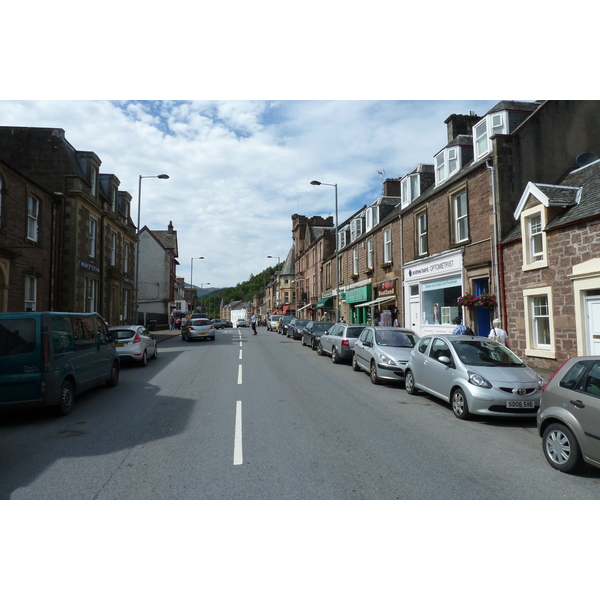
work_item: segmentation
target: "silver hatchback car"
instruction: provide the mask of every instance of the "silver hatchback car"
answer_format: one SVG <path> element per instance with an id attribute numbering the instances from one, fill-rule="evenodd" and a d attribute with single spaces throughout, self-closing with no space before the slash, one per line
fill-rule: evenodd
<path id="1" fill-rule="evenodd" d="M 586 463 L 600 468 L 600 356 L 574 357 L 559 368 L 544 387 L 537 419 L 538 430 L 541 437 L 544 456 L 550 465 L 557 470 L 567 473 L 575 472 Z"/>
<path id="2" fill-rule="evenodd" d="M 330 355 L 333 362 L 337 364 L 345 360 L 349 361 L 352 359 L 352 355 L 355 344 L 365 327 L 364 325 L 359 325 L 339 323 L 334 325 L 320 337 L 317 346 L 317 353 L 319 356 L 326 355 Z"/>
<path id="3" fill-rule="evenodd" d="M 136 361 L 140 366 L 145 367 L 149 358 L 156 359 L 158 354 L 157 341 L 155 335 L 151 334 L 145 326 L 139 325 L 124 325 L 122 326 L 114 326 L 109 328 L 118 354 L 121 359 L 130 359 Z"/>
<path id="4" fill-rule="evenodd" d="M 181 333 L 182 341 L 187 341 L 189 342 L 196 339 L 207 339 L 213 341 L 215 340 L 215 328 L 211 320 L 202 318 L 203 319 L 189 319 L 183 326 L 182 324 Z"/>
<path id="5" fill-rule="evenodd" d="M 406 369 L 405 384 L 407 393 L 414 395 L 420 390 L 449 402 L 456 417 L 460 419 L 468 419 L 471 414 L 508 417 L 534 416 L 539 407 L 541 391 L 543 380 L 519 358 L 502 344 L 484 337 L 452 335 L 430 335 L 422 338 L 412 351 Z"/>
<path id="6" fill-rule="evenodd" d="M 352 358 L 352 369 L 356 371 L 363 370 L 368 373 L 373 384 L 379 384 L 382 380 L 397 381 L 404 381 L 405 375 L 405 368 L 411 350 L 419 340 L 419 336 L 411 330 L 392 327 L 366 326 L 360 335 L 354 347 Z"/>

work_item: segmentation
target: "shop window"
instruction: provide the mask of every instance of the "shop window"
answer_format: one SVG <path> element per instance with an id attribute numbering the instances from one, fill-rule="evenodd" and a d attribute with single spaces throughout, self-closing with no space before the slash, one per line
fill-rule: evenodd
<path id="1" fill-rule="evenodd" d="M 422 299 L 422 325 L 434 324 L 451 325 L 454 318 L 460 314 L 460 308 L 458 304 L 458 298 L 462 295 L 461 277 L 453 277 L 440 280 L 421 283 Z"/>

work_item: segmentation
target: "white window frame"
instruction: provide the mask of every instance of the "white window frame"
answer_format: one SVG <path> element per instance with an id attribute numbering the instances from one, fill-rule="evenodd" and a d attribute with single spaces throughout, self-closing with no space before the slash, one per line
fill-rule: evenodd
<path id="1" fill-rule="evenodd" d="M 84 280 L 84 312 L 97 312 L 98 285 L 98 281 L 96 279 L 85 277 Z"/>
<path id="2" fill-rule="evenodd" d="M 417 247 L 418 255 L 421 256 L 428 254 L 428 232 L 427 213 L 428 212 L 424 211 L 416 215 L 417 227 Z"/>
<path id="3" fill-rule="evenodd" d="M 367 268 L 372 269 L 374 268 L 374 260 L 373 243 L 373 239 L 372 237 L 367 240 Z"/>
<path id="4" fill-rule="evenodd" d="M 359 261 L 359 250 L 357 246 L 353 248 L 352 255 L 352 274 L 354 275 L 358 275 Z"/>
<path id="5" fill-rule="evenodd" d="M 39 238 L 39 214 L 40 204 L 38 199 L 32 195 L 28 195 L 27 204 L 27 239 L 37 242 Z"/>
<path id="6" fill-rule="evenodd" d="M 401 182 L 401 197 L 402 207 L 407 205 L 420 196 L 420 173 L 413 173 L 403 178 Z"/>
<path id="7" fill-rule="evenodd" d="M 548 286 L 546 287 L 527 289 L 523 291 L 526 334 L 526 342 L 525 355 L 546 358 L 556 358 L 555 337 L 554 328 L 553 313 L 552 288 Z M 538 335 L 539 327 L 541 320 L 547 321 L 548 331 L 549 343 L 540 340 Z M 546 304 L 536 306 L 536 300 L 545 298 Z M 545 312 L 541 314 L 539 308 L 546 307 Z"/>
<path id="8" fill-rule="evenodd" d="M 344 227 L 344 228 L 339 230 L 338 235 L 338 245 L 339 249 L 343 248 L 347 245 L 348 241 L 348 227 Z"/>
<path id="9" fill-rule="evenodd" d="M 435 184 L 436 186 L 447 180 L 460 170 L 461 166 L 461 155 L 459 147 L 454 146 L 444 149 L 434 157 L 435 161 Z"/>
<path id="10" fill-rule="evenodd" d="M 446 174 L 446 165 L 445 152 L 443 151 L 434 157 L 435 161 L 435 172 L 436 186 L 443 182 L 447 179 Z"/>
<path id="11" fill-rule="evenodd" d="M 393 228 L 389 227 L 383 230 L 383 234 L 384 238 L 383 247 L 383 251 L 384 263 L 392 263 L 392 229 Z"/>
<path id="12" fill-rule="evenodd" d="M 35 311 L 37 303 L 37 278 L 33 275 L 26 275 L 25 280 L 25 296 L 24 309 L 27 311 Z"/>
<path id="13" fill-rule="evenodd" d="M 473 138 L 474 160 L 475 162 L 484 157 L 491 151 L 492 147 L 490 139 L 494 134 L 508 133 L 508 120 L 506 111 L 487 115 L 473 127 Z"/>
<path id="14" fill-rule="evenodd" d="M 363 231 L 363 221 L 361 217 L 352 220 L 350 226 L 350 241 L 352 242 L 362 235 Z"/>
<path id="15" fill-rule="evenodd" d="M 89 230 L 88 251 L 89 257 L 94 258 L 96 257 L 96 253 L 97 249 L 96 250 L 97 230 L 97 223 L 94 219 L 90 219 L 89 224 Z"/>
<path id="16" fill-rule="evenodd" d="M 365 214 L 365 232 L 370 231 L 373 227 L 379 223 L 379 206 L 371 206 L 366 209 Z"/>
<path id="17" fill-rule="evenodd" d="M 520 218 L 523 244 L 523 263 L 522 270 L 525 271 L 543 268 L 548 266 L 548 259 L 547 242 L 545 230 L 546 226 L 546 211 L 544 207 L 540 205 L 521 212 Z M 540 236 L 542 248 L 542 253 L 536 253 L 533 248 L 534 236 Z M 540 221 L 540 230 L 532 233 L 531 229 L 532 221 L 539 217 Z"/>
<path id="18" fill-rule="evenodd" d="M 468 198 L 466 189 L 463 189 L 451 195 L 452 225 L 453 223 L 453 242 L 456 244 L 468 241 L 469 237 L 469 219 Z M 459 200 L 464 194 L 466 209 L 464 214 L 458 212 L 459 206 Z M 465 226 L 466 232 L 464 236 L 460 235 L 460 230 L 463 225 Z"/>
<path id="19" fill-rule="evenodd" d="M 111 235 L 110 262 L 111 266 L 116 266 L 117 242 L 117 237 L 116 233 L 112 232 Z"/>

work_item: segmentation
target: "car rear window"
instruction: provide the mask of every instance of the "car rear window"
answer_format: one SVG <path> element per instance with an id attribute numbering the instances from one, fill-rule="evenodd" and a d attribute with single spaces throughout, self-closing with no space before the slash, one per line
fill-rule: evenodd
<path id="1" fill-rule="evenodd" d="M 9 319 L 0 321 L 0 356 L 10 356 L 32 352 L 35 348 L 36 330 L 36 324 L 34 319 Z"/>
<path id="2" fill-rule="evenodd" d="M 364 327 L 349 327 L 347 330 L 346 337 L 351 338 L 358 338 L 364 329 Z"/>
<path id="3" fill-rule="evenodd" d="M 590 365 L 592 361 L 579 361 L 570 368 L 567 373 L 559 383 L 560 387 L 572 390 L 576 387 L 582 375 L 587 369 Z"/>
<path id="4" fill-rule="evenodd" d="M 190 324 L 190 325 L 197 326 L 209 326 L 211 325 L 211 321 L 207 319 L 193 319 Z"/>
<path id="5" fill-rule="evenodd" d="M 111 330 L 112 337 L 118 339 L 126 339 L 133 338 L 135 334 L 136 333 L 132 330 L 126 329 L 123 329 L 119 330 Z"/>

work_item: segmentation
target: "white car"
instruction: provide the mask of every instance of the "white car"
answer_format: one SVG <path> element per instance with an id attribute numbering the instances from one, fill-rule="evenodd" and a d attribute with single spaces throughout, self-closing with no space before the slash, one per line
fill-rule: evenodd
<path id="1" fill-rule="evenodd" d="M 136 360 L 142 367 L 146 366 L 149 357 L 153 359 L 157 359 L 157 342 L 155 336 L 149 332 L 146 327 L 139 325 L 133 325 L 129 326 L 114 326 L 109 328 L 118 354 L 121 360 L 126 359 Z"/>

